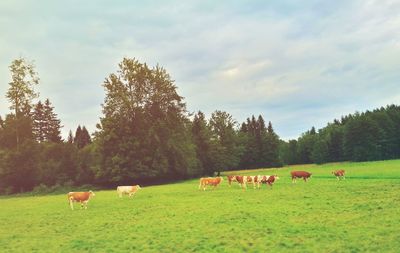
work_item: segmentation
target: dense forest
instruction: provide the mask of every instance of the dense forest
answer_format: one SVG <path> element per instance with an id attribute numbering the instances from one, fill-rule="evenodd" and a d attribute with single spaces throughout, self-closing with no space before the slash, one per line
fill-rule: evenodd
<path id="1" fill-rule="evenodd" d="M 356 161 L 400 158 L 400 106 L 393 105 L 367 112 L 351 114 L 334 121 L 317 132 L 314 127 L 296 140 L 284 141 L 276 134 L 270 121 L 267 124 L 262 116 L 251 116 L 244 122 L 240 124 L 227 112 L 217 110 L 207 119 L 204 113 L 200 111 L 193 113 L 188 112 L 183 98 L 177 92 L 176 86 L 165 69 L 159 66 L 151 67 L 134 59 L 124 58 L 119 65 L 119 70 L 106 77 L 102 85 L 105 91 L 105 98 L 96 132 L 90 134 L 84 126 L 77 126 L 76 132 L 70 131 L 66 141 L 61 136 L 62 123 L 58 118 L 54 107 L 48 98 L 42 100 L 34 88 L 41 83 L 33 63 L 21 58 L 13 61 L 10 66 L 11 79 L 8 90 L 5 95 L 9 102 L 10 112 L 0 119 L 0 193 L 7 194 L 28 191 L 35 189 L 56 189 L 60 187 L 71 187 L 89 184 L 104 187 L 112 187 L 119 184 L 130 184 L 137 183 L 152 184 L 213 174 L 228 170 L 267 167 L 279 167 L 285 164 L 320 163 L 349 160 Z"/>

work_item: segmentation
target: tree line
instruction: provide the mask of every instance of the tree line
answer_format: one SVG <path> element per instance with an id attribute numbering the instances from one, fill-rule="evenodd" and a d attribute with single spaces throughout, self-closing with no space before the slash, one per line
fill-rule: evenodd
<path id="1" fill-rule="evenodd" d="M 74 135 L 71 129 L 66 140 L 61 137 L 61 123 L 49 98 L 42 101 L 34 89 L 40 83 L 34 64 L 21 57 L 13 61 L 10 66 L 11 78 L 6 96 L 10 104 L 10 112 L 0 119 L 0 193 L 13 193 L 27 191 L 37 188 L 53 188 L 88 184 L 110 187 L 120 184 L 144 183 L 151 184 L 215 174 L 225 170 L 248 169 L 266 167 L 279 167 L 285 164 L 291 164 L 315 162 L 320 163 L 333 161 L 386 159 L 399 157 L 399 135 L 395 129 L 399 124 L 400 115 L 398 106 L 390 106 L 371 112 L 349 115 L 316 132 L 314 128 L 302 135 L 298 140 L 282 141 L 275 132 L 271 122 L 266 123 L 262 116 L 251 116 L 240 125 L 228 112 L 216 110 L 207 119 L 204 113 L 200 111 L 193 113 L 188 112 L 183 98 L 177 92 L 177 88 L 167 71 L 160 66 L 150 67 L 136 59 L 124 58 L 118 66 L 118 71 L 107 76 L 102 84 L 105 94 L 102 112 L 96 131 L 90 134 L 84 126 L 78 126 Z"/>
<path id="2" fill-rule="evenodd" d="M 327 126 L 316 131 L 314 127 L 300 136 L 297 140 L 281 141 L 280 146 L 280 153 L 282 161 L 286 164 L 294 164 L 315 163 L 320 164 L 329 162 L 350 161 L 366 161 L 395 159 L 400 157 L 400 134 L 399 130 L 400 124 L 400 107 L 396 105 L 389 105 L 374 110 L 361 113 L 358 112 L 344 116 L 340 120 L 336 119 L 331 123 L 328 123 Z"/>

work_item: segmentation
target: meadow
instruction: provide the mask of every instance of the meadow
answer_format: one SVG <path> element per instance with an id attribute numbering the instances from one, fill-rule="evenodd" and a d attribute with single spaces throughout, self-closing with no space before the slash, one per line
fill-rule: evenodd
<path id="1" fill-rule="evenodd" d="M 340 163 L 321 165 L 308 165 L 290 166 L 278 169 L 262 169 L 250 171 L 228 172 L 223 174 L 255 175 L 260 174 L 278 174 L 280 178 L 271 189 L 264 186 L 259 190 L 249 187 L 245 192 L 236 184 L 229 188 L 226 178 L 216 190 L 198 191 L 198 180 L 190 180 L 173 184 L 144 187 L 132 198 L 118 198 L 115 190 L 96 191 L 96 196 L 90 200 L 87 210 L 81 210 L 77 204 L 74 211 L 70 209 L 67 201 L 66 194 L 42 196 L 0 196 L 0 252 L 209 252 L 400 252 L 400 160 L 387 161 L 356 163 Z M 298 180 L 297 184 L 292 184 L 289 173 L 292 170 L 307 170 L 314 174 L 308 183 Z M 339 181 L 329 173 L 334 169 L 346 169 L 346 180 Z"/>

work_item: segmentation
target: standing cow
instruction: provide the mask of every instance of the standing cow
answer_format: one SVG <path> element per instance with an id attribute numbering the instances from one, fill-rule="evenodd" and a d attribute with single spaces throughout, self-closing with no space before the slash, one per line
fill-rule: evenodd
<path id="1" fill-rule="evenodd" d="M 233 182 L 237 182 L 236 177 L 235 175 L 228 175 L 227 178 L 229 186 L 230 188 L 232 183 Z"/>
<path id="2" fill-rule="evenodd" d="M 303 178 L 304 181 L 307 182 L 307 179 L 311 177 L 312 175 L 313 174 L 306 171 L 292 171 L 291 174 L 292 179 L 292 183 L 296 183 L 296 179 L 299 178 Z"/>
<path id="3" fill-rule="evenodd" d="M 74 210 L 73 203 L 73 202 L 77 202 L 81 203 L 81 208 L 83 208 L 87 209 L 87 204 L 90 199 L 93 195 L 93 197 L 95 196 L 94 192 L 90 191 L 88 192 L 70 192 L 67 194 L 69 203 L 72 210 Z"/>
<path id="4" fill-rule="evenodd" d="M 338 180 L 345 179 L 345 170 L 341 170 L 343 169 L 340 170 L 332 171 L 332 173 Z"/>
<path id="5" fill-rule="evenodd" d="M 223 179 L 222 177 L 217 177 L 215 178 L 210 177 L 206 178 L 200 178 L 199 189 L 199 191 L 202 187 L 205 192 L 205 190 L 207 185 L 214 186 L 213 190 L 214 189 L 220 184 Z"/>
<path id="6" fill-rule="evenodd" d="M 246 184 L 248 180 L 248 177 L 246 176 L 235 176 L 236 180 L 241 186 L 243 190 L 247 189 L 247 185 Z"/>
<path id="7" fill-rule="evenodd" d="M 140 185 L 136 185 L 132 186 L 118 186 L 117 189 L 117 193 L 121 199 L 123 194 L 128 194 L 129 197 L 133 196 L 139 189 L 141 189 Z"/>

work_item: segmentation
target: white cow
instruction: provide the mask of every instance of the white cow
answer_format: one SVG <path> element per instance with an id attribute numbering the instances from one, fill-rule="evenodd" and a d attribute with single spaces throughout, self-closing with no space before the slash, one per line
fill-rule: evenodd
<path id="1" fill-rule="evenodd" d="M 117 192 L 120 198 L 121 196 L 121 199 L 123 194 L 128 194 L 129 196 L 130 197 L 136 193 L 141 187 L 139 185 L 135 185 L 133 186 L 118 186 L 117 188 Z"/>

